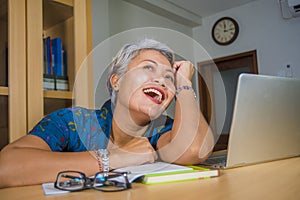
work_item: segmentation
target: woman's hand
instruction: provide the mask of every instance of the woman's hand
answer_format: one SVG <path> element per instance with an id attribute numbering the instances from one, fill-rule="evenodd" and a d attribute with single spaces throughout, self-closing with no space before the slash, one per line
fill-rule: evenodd
<path id="1" fill-rule="evenodd" d="M 177 88 L 184 85 L 188 85 L 191 86 L 191 80 L 194 73 L 194 68 L 193 64 L 189 61 L 177 61 L 173 63 L 173 68 L 176 73 L 176 84 Z"/>
<path id="2" fill-rule="evenodd" d="M 119 147 L 115 145 L 110 142 L 108 148 L 108 149 L 110 153 L 110 164 L 112 169 L 134 165 L 138 165 L 148 163 L 153 163 L 158 158 L 157 154 L 150 143 L 148 139 L 144 137 L 135 137 L 131 140 L 125 145 Z"/>

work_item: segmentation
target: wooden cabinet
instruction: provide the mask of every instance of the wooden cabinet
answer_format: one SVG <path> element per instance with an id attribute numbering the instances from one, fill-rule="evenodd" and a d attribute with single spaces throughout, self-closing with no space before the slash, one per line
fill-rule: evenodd
<path id="1" fill-rule="evenodd" d="M 73 101 L 73 85 L 75 81 L 76 74 L 80 68 L 81 64 L 87 55 L 89 46 L 91 39 L 87 34 L 89 26 L 91 12 L 90 8 L 91 0 L 4 0 L 0 0 L 1 7 L 0 12 L 1 22 L 0 41 L 1 56 L 0 59 L 0 101 L 1 105 L 0 120 L 0 148 L 24 135 L 45 115 L 59 108 L 72 106 Z M 68 65 L 69 91 L 43 90 L 43 38 L 47 36 L 62 38 L 64 48 L 68 53 Z M 84 101 L 78 98 L 77 102 Z"/>
<path id="2" fill-rule="evenodd" d="M 21 133 L 26 134 L 27 129 L 26 111 L 26 17 L 25 2 L 16 0 L 1 0 L 1 13 L 0 17 L 1 29 L 1 40 L 0 45 L 1 53 L 0 72 L 1 76 L 0 81 L 0 95 L 1 107 L 0 118 L 1 124 L 0 126 L 1 148 L 10 141 L 12 141 L 21 135 Z"/>

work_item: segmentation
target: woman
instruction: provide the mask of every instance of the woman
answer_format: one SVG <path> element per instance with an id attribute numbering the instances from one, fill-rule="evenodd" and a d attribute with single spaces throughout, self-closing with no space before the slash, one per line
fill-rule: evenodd
<path id="1" fill-rule="evenodd" d="M 107 101 L 100 110 L 90 110 L 78 107 L 59 110 L 45 117 L 25 136 L 5 147 L 0 154 L 0 187 L 27 185 L 54 181 L 58 172 L 71 169 L 83 172 L 88 175 L 94 175 L 102 165 L 97 162 L 98 156 L 92 151 L 96 149 L 108 149 L 109 153 L 110 168 L 116 168 L 153 162 L 159 159 L 168 162 L 180 164 L 195 164 L 204 160 L 210 153 L 214 144 L 213 136 L 197 105 L 192 87 L 191 79 L 194 72 L 193 65 L 187 61 L 174 61 L 173 53 L 166 45 L 151 39 L 145 39 L 134 43 L 125 45 L 113 60 L 108 78 L 108 88 L 111 95 L 111 100 Z M 162 114 L 170 104 L 176 93 L 176 104 L 174 120 Z"/>

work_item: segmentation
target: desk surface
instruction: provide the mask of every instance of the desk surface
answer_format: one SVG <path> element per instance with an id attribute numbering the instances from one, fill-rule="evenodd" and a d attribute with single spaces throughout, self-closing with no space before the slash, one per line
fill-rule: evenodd
<path id="1" fill-rule="evenodd" d="M 262 199 L 283 200 L 287 199 L 292 200 L 300 200 L 300 157 L 293 158 L 243 167 L 225 170 L 221 170 L 220 177 L 199 180 L 165 184 L 153 185 L 147 185 L 136 183 L 133 184 L 133 189 L 120 192 L 110 193 L 106 193 L 90 189 L 84 191 L 58 195 L 52 196 L 44 196 L 41 185 L 0 189 L 0 199 L 7 200 L 21 199 L 24 200 L 61 199 L 115 199 L 122 200 L 141 199 L 145 200 L 160 199 L 203 199 L 207 200 L 236 199 Z"/>

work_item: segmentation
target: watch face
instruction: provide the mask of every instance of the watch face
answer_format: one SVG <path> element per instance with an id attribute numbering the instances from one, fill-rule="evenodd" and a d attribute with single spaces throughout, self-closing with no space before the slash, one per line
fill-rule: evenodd
<path id="1" fill-rule="evenodd" d="M 215 42 L 221 45 L 226 45 L 232 43 L 236 38 L 238 34 L 239 30 L 239 28 L 237 23 L 234 19 L 227 17 L 226 17 L 219 19 L 214 25 L 212 31 L 212 36 Z"/>

